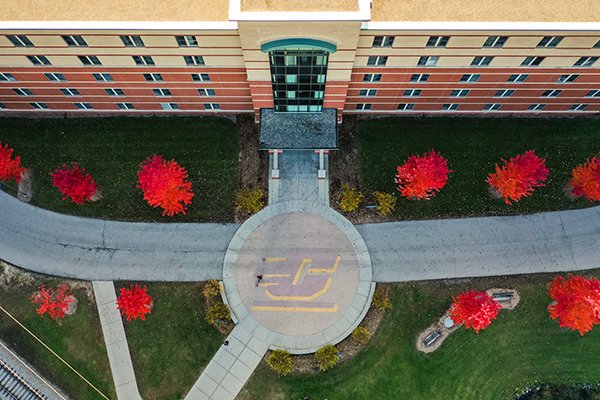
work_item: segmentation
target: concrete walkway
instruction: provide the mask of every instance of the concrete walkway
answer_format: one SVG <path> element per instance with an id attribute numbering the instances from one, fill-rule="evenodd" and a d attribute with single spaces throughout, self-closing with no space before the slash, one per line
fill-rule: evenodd
<path id="1" fill-rule="evenodd" d="M 269 204 L 286 201 L 295 200 L 318 202 L 329 205 L 329 191 L 328 164 L 327 155 L 325 155 L 324 164 L 326 175 L 325 179 L 318 179 L 317 174 L 319 167 L 319 156 L 311 150 L 285 150 L 278 157 L 278 165 L 281 177 L 274 179 L 270 173 L 269 182 Z M 270 172 L 273 168 L 273 156 L 271 153 L 270 158 Z"/>
<path id="2" fill-rule="evenodd" d="M 88 280 L 199 281 L 221 278 L 223 256 L 231 238 L 239 225 L 235 224 L 153 223 L 126 223 L 61 215 L 22 202 L 0 190 L 0 259 L 16 266 L 44 274 Z"/>
<path id="3" fill-rule="evenodd" d="M 109 281 L 95 281 L 92 282 L 102 329 L 110 366 L 118 400 L 141 400 L 137 384 L 121 315 L 117 308 L 115 288 L 113 282 Z"/>

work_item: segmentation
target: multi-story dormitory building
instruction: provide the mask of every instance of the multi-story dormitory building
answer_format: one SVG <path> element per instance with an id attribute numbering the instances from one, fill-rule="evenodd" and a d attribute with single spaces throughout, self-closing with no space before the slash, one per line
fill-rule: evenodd
<path id="1" fill-rule="evenodd" d="M 23 0 L 3 3 L 0 27 L 0 114 L 15 111 L 106 112 L 137 113 L 141 112 L 254 113 L 258 117 L 261 107 L 290 112 L 317 112 L 324 108 L 338 108 L 338 118 L 343 113 L 437 113 L 597 113 L 600 109 L 600 2 L 596 0 L 370 0 L 150 0 L 127 2 L 116 0 Z"/>

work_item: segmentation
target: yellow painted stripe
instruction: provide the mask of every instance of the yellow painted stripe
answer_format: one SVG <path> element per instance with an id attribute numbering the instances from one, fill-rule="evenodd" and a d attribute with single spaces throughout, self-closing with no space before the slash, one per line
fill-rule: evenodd
<path id="1" fill-rule="evenodd" d="M 295 312 L 302 312 L 317 313 L 338 312 L 338 304 L 335 304 L 334 307 L 328 308 L 321 308 L 299 307 L 293 307 L 271 306 L 251 306 L 252 310 L 259 311 L 272 311 Z"/>
<path id="2" fill-rule="evenodd" d="M 289 274 L 263 274 L 263 278 L 267 278 L 282 277 L 288 277 L 291 275 Z"/>
<path id="3" fill-rule="evenodd" d="M 263 258 L 263 262 L 271 263 L 276 262 L 280 262 L 285 261 L 288 259 L 286 258 Z"/>
<path id="4" fill-rule="evenodd" d="M 341 258 L 338 254 L 335 261 L 333 266 L 329 268 L 313 268 L 309 269 L 310 274 L 311 273 L 335 273 L 340 264 Z"/>
<path id="5" fill-rule="evenodd" d="M 281 296 L 273 295 L 269 290 L 265 290 L 265 292 L 270 299 L 276 301 L 311 301 L 319 297 L 328 292 L 332 281 L 332 277 L 328 277 L 327 281 L 323 289 L 309 296 Z"/>
<path id="6" fill-rule="evenodd" d="M 279 283 L 273 282 L 270 282 L 266 283 L 259 283 L 258 287 L 264 287 L 275 286 L 279 285 Z"/>
<path id="7" fill-rule="evenodd" d="M 297 285 L 302 273 L 304 269 L 305 264 L 308 263 L 312 262 L 312 259 L 308 258 L 304 258 L 301 263 L 292 282 L 292 285 Z"/>

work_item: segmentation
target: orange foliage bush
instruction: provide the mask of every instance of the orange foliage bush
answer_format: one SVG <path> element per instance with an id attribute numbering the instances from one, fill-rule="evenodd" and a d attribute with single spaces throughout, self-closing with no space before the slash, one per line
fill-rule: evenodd
<path id="1" fill-rule="evenodd" d="M 81 167 L 75 163 L 72 167 L 65 164 L 62 167 L 55 170 L 52 175 L 52 182 L 55 187 L 57 187 L 63 196 L 63 200 L 70 198 L 75 204 L 84 204 L 84 201 L 89 201 L 96 192 L 97 190 L 96 183 L 90 174 L 85 173 L 85 168 Z"/>
<path id="2" fill-rule="evenodd" d="M 450 312 L 450 315 L 453 321 L 458 324 L 464 324 L 466 328 L 474 329 L 476 333 L 486 328 L 497 315 L 499 311 L 502 307 L 493 297 L 485 292 L 480 292 L 472 290 L 461 294 L 456 298 L 453 297 L 453 301 Z"/>
<path id="3" fill-rule="evenodd" d="M 8 145 L 3 145 L 0 142 L 0 181 L 8 181 L 15 180 L 18 184 L 21 180 L 21 175 L 25 170 L 25 168 L 21 166 L 21 161 L 20 156 L 16 156 L 12 159 L 14 149 L 8 147 Z"/>
<path id="4" fill-rule="evenodd" d="M 54 290 L 47 289 L 45 285 L 41 285 L 38 291 L 31 298 L 32 303 L 39 305 L 36 311 L 40 315 L 47 313 L 51 318 L 56 320 L 64 318 L 69 308 L 69 305 L 75 301 L 71 288 L 68 284 L 65 283 L 60 285 Z"/>
<path id="5" fill-rule="evenodd" d="M 573 188 L 572 193 L 578 197 L 584 197 L 591 201 L 600 201 L 600 157 L 594 157 L 587 160 L 584 164 L 580 165 L 573 169 L 572 173 L 572 177 L 569 183 Z"/>
<path id="6" fill-rule="evenodd" d="M 129 289 L 125 288 L 121 288 L 119 297 L 117 299 L 117 308 L 121 311 L 121 315 L 125 315 L 128 321 L 135 319 L 145 320 L 147 314 L 151 313 L 151 309 L 153 302 L 152 296 L 148 295 L 146 286 L 143 288 L 136 284 L 135 286 L 131 285 Z"/>
<path id="7" fill-rule="evenodd" d="M 395 182 L 397 185 L 397 189 L 403 197 L 410 199 L 429 199 L 437 192 L 446 185 L 448 179 L 448 175 L 451 171 L 447 165 L 447 160 L 442 157 L 440 153 L 433 150 L 422 155 L 411 155 L 404 164 L 397 166 L 397 173 L 395 177 Z"/>
<path id="8" fill-rule="evenodd" d="M 549 290 L 550 297 L 557 302 L 548 307 L 551 319 L 558 319 L 560 326 L 579 331 L 581 336 L 592 329 L 594 324 L 600 324 L 600 282 L 595 278 L 591 278 L 587 279 L 583 276 L 574 276 L 570 274 L 568 280 L 561 276 L 557 276 L 550 285 Z"/>

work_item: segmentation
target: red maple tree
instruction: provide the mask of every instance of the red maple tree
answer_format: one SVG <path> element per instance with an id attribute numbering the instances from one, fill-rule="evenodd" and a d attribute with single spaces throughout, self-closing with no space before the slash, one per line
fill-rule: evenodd
<path id="1" fill-rule="evenodd" d="M 173 160 L 167 161 L 160 155 L 153 155 L 140 164 L 140 168 L 138 174 L 139 186 L 144 194 L 144 198 L 152 207 L 159 207 L 163 208 L 163 215 L 172 216 L 177 213 L 181 213 L 186 214 L 186 205 L 189 205 L 194 195 L 191 182 L 186 181 L 188 177 L 186 170 Z"/>
<path id="2" fill-rule="evenodd" d="M 96 183 L 90 174 L 86 173 L 84 168 L 75 163 L 71 167 L 65 164 L 61 167 L 55 170 L 52 174 L 52 182 L 55 187 L 57 187 L 63 196 L 63 200 L 70 198 L 73 203 L 80 204 L 84 204 L 84 201 L 89 201 L 94 194 L 96 193 L 97 189 Z"/>
<path id="3" fill-rule="evenodd" d="M 121 315 L 126 315 L 127 320 L 138 319 L 145 320 L 147 314 L 151 313 L 151 308 L 153 304 L 153 299 L 147 292 L 147 287 L 144 286 L 143 288 L 136 284 L 135 286 L 131 286 L 128 288 L 121 288 L 119 297 L 117 299 L 117 308 L 121 311 Z"/>
<path id="4" fill-rule="evenodd" d="M 16 156 L 13 158 L 14 149 L 8 147 L 8 145 L 3 145 L 0 142 L 0 181 L 8 182 L 9 181 L 14 180 L 19 184 L 21 180 L 21 174 L 26 170 L 21 164 L 21 160 L 20 156 Z"/>
<path id="5" fill-rule="evenodd" d="M 75 298 L 70 286 L 66 283 L 60 285 L 54 290 L 48 289 L 45 285 L 41 285 L 38 290 L 31 298 L 32 303 L 39 305 L 36 311 L 39 315 L 48 314 L 51 318 L 56 320 L 64 318 L 69 308 L 69 305 L 75 301 Z"/>
<path id="6" fill-rule="evenodd" d="M 430 199 L 435 193 L 440 191 L 446 184 L 448 179 L 448 174 L 453 171 L 448 169 L 447 160 L 442 157 L 439 152 L 433 150 L 422 155 L 411 155 L 404 164 L 397 166 L 397 173 L 395 176 L 395 182 L 397 185 L 397 189 L 403 197 L 410 199 Z"/>
<path id="7" fill-rule="evenodd" d="M 453 302 L 450 311 L 450 315 L 453 321 L 458 324 L 464 324 L 466 328 L 474 329 L 476 333 L 486 328 L 497 315 L 499 311 L 502 307 L 493 297 L 485 292 L 472 290 L 463 293 L 455 298 L 453 296 Z"/>
<path id="8" fill-rule="evenodd" d="M 556 301 L 548 307 L 551 319 L 558 319 L 560 327 L 567 327 L 579 331 L 581 336 L 592 329 L 594 324 L 600 324 L 600 282 L 595 278 L 588 279 L 583 276 L 574 276 L 570 274 L 568 280 L 559 275 L 551 283 L 549 289 L 550 297 Z"/>
<path id="9" fill-rule="evenodd" d="M 572 172 L 572 177 L 569 181 L 569 184 L 573 187 L 572 194 L 578 197 L 584 197 L 591 201 L 600 201 L 600 157 L 594 157 L 589 159 L 584 163 L 574 168 Z"/>
<path id="10" fill-rule="evenodd" d="M 538 157 L 532 149 L 522 154 L 518 155 L 508 161 L 502 160 L 505 164 L 501 167 L 496 164 L 495 168 L 496 172 L 488 175 L 487 181 L 504 199 L 506 204 L 512 204 L 511 200 L 517 202 L 523 197 L 530 196 L 534 191 L 534 187 L 546 186 L 543 184 L 547 179 L 549 171 L 545 164 L 545 159 Z"/>

